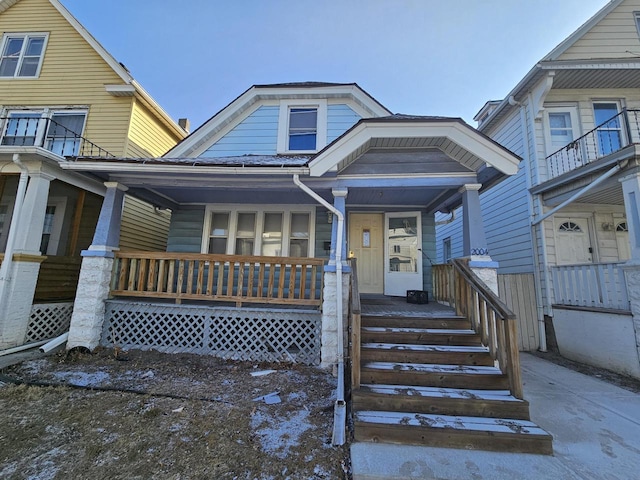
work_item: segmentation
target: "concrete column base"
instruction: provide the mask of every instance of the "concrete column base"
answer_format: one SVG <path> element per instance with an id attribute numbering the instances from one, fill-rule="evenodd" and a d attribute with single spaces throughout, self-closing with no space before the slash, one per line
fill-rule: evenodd
<path id="1" fill-rule="evenodd" d="M 30 255 L 31 259 L 24 261 L 14 259 L 11 265 L 11 270 L 4 288 L 6 288 L 5 305 L 0 305 L 0 349 L 10 348 L 24 344 L 25 339 L 30 319 L 31 310 L 41 263 L 46 257 L 38 255 Z"/>
<path id="2" fill-rule="evenodd" d="M 324 276 L 322 315 L 321 350 L 321 368 L 329 368 L 337 363 L 338 327 L 338 322 L 336 298 L 337 288 L 337 273 L 325 271 Z M 343 335 L 345 352 L 348 348 L 347 336 L 348 326 L 349 275 L 349 273 L 343 273 L 342 277 L 343 309 Z"/>
<path id="3" fill-rule="evenodd" d="M 478 256 L 473 255 L 468 258 L 469 262 L 468 264 L 470 268 L 490 289 L 494 294 L 499 295 L 498 286 L 497 271 L 499 264 L 486 255 Z"/>
<path id="4" fill-rule="evenodd" d="M 99 345 L 105 316 L 105 301 L 109 295 L 113 264 L 114 260 L 106 256 L 83 256 L 82 264 L 77 291 L 67 344 L 67 350 L 76 347 L 83 347 L 93 350 Z"/>

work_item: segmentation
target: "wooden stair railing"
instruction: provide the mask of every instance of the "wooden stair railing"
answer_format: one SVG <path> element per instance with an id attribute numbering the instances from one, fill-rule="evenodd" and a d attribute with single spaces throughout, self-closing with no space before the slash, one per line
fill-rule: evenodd
<path id="1" fill-rule="evenodd" d="M 360 296 L 358 287 L 357 266 L 357 262 L 355 258 L 351 258 L 350 261 L 351 270 L 349 296 L 349 325 L 351 349 L 350 353 L 351 361 L 351 385 L 352 389 L 356 389 L 360 387 L 360 372 L 361 364 L 360 360 L 361 346 L 361 309 Z"/>
<path id="2" fill-rule="evenodd" d="M 523 392 L 517 338 L 517 329 L 516 316 L 486 285 L 471 269 L 465 260 L 454 259 L 451 264 L 434 266 L 434 296 L 437 302 L 446 303 L 455 308 L 457 314 L 465 317 L 470 321 L 473 329 L 480 334 L 482 344 L 489 348 L 492 358 L 497 362 L 500 369 L 508 378 L 511 394 L 518 399 L 523 399 Z"/>

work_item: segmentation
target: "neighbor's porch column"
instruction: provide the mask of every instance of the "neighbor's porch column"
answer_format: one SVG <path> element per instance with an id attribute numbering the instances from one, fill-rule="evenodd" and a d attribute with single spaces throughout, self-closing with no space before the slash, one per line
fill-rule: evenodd
<path id="1" fill-rule="evenodd" d="M 48 201 L 50 183 L 55 177 L 39 172 L 29 172 L 29 179 L 19 215 L 12 215 L 9 237 L 13 244 L 13 253 L 11 261 L 5 260 L 6 264 L 2 272 L 2 281 L 0 281 L 0 349 L 21 345 L 25 342 L 41 262 L 47 258 L 40 252 L 46 209 Z M 16 198 L 16 208 L 21 199 Z"/>
<path id="2" fill-rule="evenodd" d="M 67 345 L 67 349 L 78 347 L 85 347 L 92 350 L 98 346 L 101 335 L 105 312 L 105 300 L 109 297 L 110 284 L 114 259 L 114 251 L 118 251 L 124 193 L 128 188 L 116 182 L 104 182 L 107 188 L 92 243 L 87 250 L 82 251 L 82 263 Z"/>
<path id="3" fill-rule="evenodd" d="M 640 359 L 640 168 L 637 167 L 633 172 L 620 179 L 622 186 L 630 246 L 630 258 L 623 267 L 626 281 L 626 286 L 632 314 L 636 340 L 636 347 Z"/>
<path id="4" fill-rule="evenodd" d="M 346 262 L 347 253 L 346 244 L 346 198 L 348 193 L 348 189 L 332 189 L 334 199 L 333 206 L 341 212 L 345 219 L 343 227 L 342 238 L 338 240 L 338 218 L 334 214 L 332 230 L 330 260 L 324 269 L 324 281 L 322 315 L 321 354 L 321 366 L 325 368 L 335 364 L 337 360 L 338 328 L 338 311 L 336 299 L 337 289 L 336 256 L 336 248 L 339 240 L 342 244 L 342 263 L 343 267 L 342 284 L 342 297 L 343 339 L 347 326 L 347 319 L 349 291 L 349 276 L 350 270 Z M 342 344 L 346 347 L 348 343 L 346 341 Z"/>
<path id="5" fill-rule="evenodd" d="M 484 229 L 480 204 L 479 191 L 482 185 L 480 184 L 466 184 L 458 190 L 462 194 L 463 212 L 463 257 L 469 258 L 469 266 L 497 296 L 498 293 L 497 272 L 498 264 L 490 258 Z"/>

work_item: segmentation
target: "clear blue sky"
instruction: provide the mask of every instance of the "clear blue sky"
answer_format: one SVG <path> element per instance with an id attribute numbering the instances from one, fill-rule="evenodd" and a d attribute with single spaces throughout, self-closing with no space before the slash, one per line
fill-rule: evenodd
<path id="1" fill-rule="evenodd" d="M 181 0 L 61 0 L 71 12 L 165 109 L 174 118 L 189 117 L 193 130 L 252 85 L 298 81 L 356 82 L 394 113 L 459 116 L 474 126 L 473 117 L 487 100 L 503 98 L 536 62 L 606 4 L 606 0 Z"/>

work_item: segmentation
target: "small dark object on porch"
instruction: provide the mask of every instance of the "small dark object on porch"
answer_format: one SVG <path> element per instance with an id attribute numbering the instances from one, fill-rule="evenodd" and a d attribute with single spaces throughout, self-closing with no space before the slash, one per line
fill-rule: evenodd
<path id="1" fill-rule="evenodd" d="M 418 304 L 428 304 L 428 291 L 412 290 L 407 290 L 406 299 L 407 303 Z"/>

